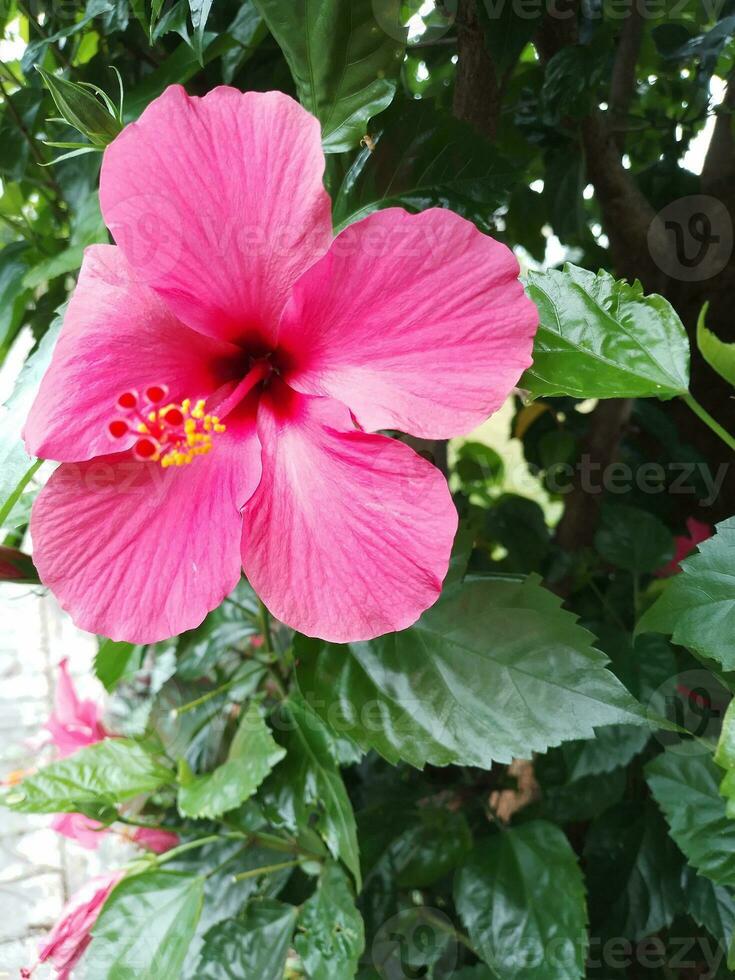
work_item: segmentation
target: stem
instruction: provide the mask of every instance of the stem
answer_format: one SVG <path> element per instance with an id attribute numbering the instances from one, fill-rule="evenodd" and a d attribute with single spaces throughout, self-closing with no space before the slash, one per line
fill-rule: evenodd
<path id="1" fill-rule="evenodd" d="M 178 708 L 173 710 L 174 717 L 177 717 L 203 704 L 225 692 L 245 679 L 242 675 L 231 678 L 231 679 L 225 683 Z"/>
<path id="2" fill-rule="evenodd" d="M 304 863 L 305 858 L 300 858 L 284 862 L 264 866 L 247 871 L 239 873 L 233 876 L 233 881 L 241 881 L 293 867 L 297 866 Z"/>
<path id="3" fill-rule="evenodd" d="M 260 608 L 260 616 L 262 628 L 263 640 L 263 647 L 264 651 L 271 654 L 274 652 L 270 626 L 270 614 L 264 603 L 258 599 Z"/>
<path id="4" fill-rule="evenodd" d="M 156 858 L 154 864 L 159 865 L 165 863 L 188 851 L 216 842 L 222 839 L 246 839 L 247 835 L 241 833 L 234 832 L 225 834 L 216 834 L 185 843 L 166 852 Z"/>
<path id="5" fill-rule="evenodd" d="M 690 393 L 686 393 L 680 397 L 694 413 L 732 450 L 735 451 L 735 438 L 716 421 Z"/>

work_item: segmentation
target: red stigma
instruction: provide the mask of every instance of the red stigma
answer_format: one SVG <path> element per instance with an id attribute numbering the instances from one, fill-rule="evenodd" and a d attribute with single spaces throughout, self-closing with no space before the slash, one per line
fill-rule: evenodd
<path id="1" fill-rule="evenodd" d="M 137 440 L 134 448 L 134 452 L 137 457 L 142 460 L 149 460 L 155 457 L 160 452 L 160 447 L 156 441 L 147 437 L 142 437 Z"/>
<path id="2" fill-rule="evenodd" d="M 162 401 L 168 395 L 168 390 L 165 386 L 159 385 L 154 385 L 147 388 L 145 394 L 149 402 L 156 404 Z"/>
<path id="3" fill-rule="evenodd" d="M 127 391 L 119 396 L 117 403 L 118 407 L 125 410 L 136 409 L 138 402 L 137 394 L 133 391 Z"/>
<path id="4" fill-rule="evenodd" d="M 121 438 L 127 434 L 129 430 L 128 423 L 122 419 L 114 419 L 109 423 L 108 428 L 109 433 L 112 438 L 117 439 Z"/>
<path id="5" fill-rule="evenodd" d="M 164 415 L 163 419 L 167 425 L 174 427 L 181 427 L 184 423 L 184 417 L 183 412 L 179 409 L 174 407 L 167 410 Z"/>

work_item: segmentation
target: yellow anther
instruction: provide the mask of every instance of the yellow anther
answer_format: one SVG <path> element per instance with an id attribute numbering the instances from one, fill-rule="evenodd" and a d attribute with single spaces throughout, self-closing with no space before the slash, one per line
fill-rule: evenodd
<path id="1" fill-rule="evenodd" d="M 194 403 L 189 399 L 185 399 L 180 403 L 170 403 L 150 411 L 147 416 L 147 421 L 140 416 L 140 421 L 136 428 L 138 432 L 155 440 L 161 447 L 161 451 L 147 458 L 158 462 L 164 468 L 187 465 L 193 461 L 195 457 L 209 453 L 213 447 L 213 436 L 226 431 L 226 426 L 220 422 L 219 417 L 205 413 L 206 401 L 200 398 Z M 183 420 L 178 423 L 169 419 L 169 413 L 179 413 Z"/>

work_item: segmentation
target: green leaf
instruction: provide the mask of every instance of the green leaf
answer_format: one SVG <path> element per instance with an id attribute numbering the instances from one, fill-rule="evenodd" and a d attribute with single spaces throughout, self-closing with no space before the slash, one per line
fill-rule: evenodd
<path id="1" fill-rule="evenodd" d="M 485 43 L 490 54 L 497 78 L 500 82 L 508 71 L 513 69 L 526 44 L 530 41 L 538 26 L 543 14 L 542 8 L 524 8 L 497 0 L 483 0 L 478 6 L 485 33 Z"/>
<path id="2" fill-rule="evenodd" d="M 365 133 L 370 119 L 389 105 L 395 93 L 405 46 L 384 33 L 375 18 L 372 0 L 322 0 L 319 4 L 305 0 L 256 0 L 256 5 L 289 64 L 301 103 L 321 121 L 324 152 L 334 153 L 355 148 Z"/>
<path id="3" fill-rule="evenodd" d="M 717 525 L 715 535 L 698 545 L 699 551 L 680 563 L 681 572 L 670 579 L 662 595 L 643 615 L 637 626 L 637 633 L 652 632 L 671 634 L 673 642 L 688 647 L 697 653 L 716 661 L 728 670 L 735 669 L 735 647 L 732 640 L 735 629 L 735 518 L 730 518 Z"/>
<path id="4" fill-rule="evenodd" d="M 6 793 L 2 801 L 13 809 L 29 813 L 84 812 L 110 807 L 140 795 L 154 792 L 159 788 L 174 781 L 174 773 L 161 764 L 139 743 L 119 738 L 107 738 L 43 768 Z"/>
<path id="5" fill-rule="evenodd" d="M 633 802 L 624 802 L 607 811 L 593 822 L 587 834 L 584 853 L 589 891 L 593 935 L 618 936 L 638 940 L 655 933 L 671 924 L 683 901 L 681 878 L 684 862 L 680 852 L 668 835 L 668 829 L 658 809 L 651 803 L 641 806 Z"/>
<path id="6" fill-rule="evenodd" d="M 0 105 L 0 174 L 4 179 L 20 180 L 24 177 L 30 158 L 30 147 L 32 140 L 28 140 L 17 122 L 18 117 L 22 122 L 23 128 L 32 134 L 35 130 L 44 95 L 42 88 L 26 86 L 11 94 Z"/>
<path id="7" fill-rule="evenodd" d="M 497 834 L 477 846 L 458 875 L 455 884 L 455 903 L 475 948 L 490 968 L 505 980 L 550 980 L 549 962 L 553 963 L 553 980 L 576 980 L 584 976 L 587 919 L 583 878 L 571 846 L 560 829 L 544 821 L 533 821 Z"/>
<path id="8" fill-rule="evenodd" d="M 731 700 L 724 717 L 717 748 L 714 757 L 715 763 L 727 771 L 720 785 L 720 793 L 726 800 L 726 814 L 731 819 L 735 819 L 735 700 Z"/>
<path id="9" fill-rule="evenodd" d="M 488 232 L 493 229 L 492 214 L 502 201 L 513 176 L 513 168 L 475 129 L 430 104 L 398 102 L 379 117 L 371 134 L 377 145 L 374 151 L 364 148 L 345 176 L 334 199 L 333 212 L 335 226 L 339 230 L 379 209 L 398 206 L 415 212 L 432 207 L 450 208 Z"/>
<path id="10" fill-rule="evenodd" d="M 299 920 L 299 930 L 294 945 L 302 960 L 309 980 L 348 980 L 355 976 L 359 958 L 364 948 L 364 928 L 362 919 L 354 904 L 354 898 L 347 878 L 339 866 L 331 864 L 324 869 L 316 891 L 304 905 Z"/>
<path id="11" fill-rule="evenodd" d="M 174 871 L 154 870 L 123 879 L 110 894 L 92 930 L 92 942 L 83 958 L 84 980 L 180 980 L 182 967 L 201 912 L 204 884 L 204 877 Z"/>
<path id="12" fill-rule="evenodd" d="M 623 505 L 608 505 L 603 508 L 600 525 L 595 537 L 595 548 L 602 558 L 614 566 L 635 573 L 651 573 L 660 568 L 674 556 L 674 546 L 671 532 L 657 517 L 639 508 Z"/>
<path id="13" fill-rule="evenodd" d="M 287 753 L 274 740 L 257 704 L 251 702 L 242 717 L 236 734 L 231 744 L 226 761 L 212 772 L 201 776 L 192 776 L 185 768 L 178 796 L 178 808 L 181 815 L 196 818 L 214 818 L 241 805 L 254 793 L 275 765 Z"/>
<path id="14" fill-rule="evenodd" d="M 215 926 L 206 933 L 196 972 L 196 980 L 282 980 L 288 953 L 296 921 L 296 911 L 294 907 L 274 900 L 254 900 L 249 902 L 237 917 L 226 919 Z"/>
<path id="15" fill-rule="evenodd" d="M 599 728 L 593 739 L 565 743 L 560 750 L 565 760 L 570 781 L 579 780 L 591 775 L 607 774 L 618 768 L 625 766 L 644 748 L 650 737 L 650 732 L 644 728 L 631 726 L 615 725 Z"/>
<path id="16" fill-rule="evenodd" d="M 52 355 L 63 321 L 63 309 L 61 309 L 41 341 L 37 349 L 27 360 L 19 376 L 12 394 L 5 404 L 5 410 L 0 416 L 0 507 L 10 495 L 17 491 L 19 495 L 32 475 L 33 460 L 26 454 L 20 434 Z"/>
<path id="17" fill-rule="evenodd" d="M 472 837 L 465 817 L 461 814 L 453 814 L 442 808 L 423 808 L 418 810 L 416 823 L 408 828 L 392 843 L 389 852 L 395 870 L 397 883 L 400 888 L 427 888 L 455 869 L 466 857 L 472 846 Z"/>
<path id="18" fill-rule="evenodd" d="M 207 21 L 213 4 L 213 0 L 189 0 L 189 7 L 194 30 L 193 43 L 193 48 L 201 65 L 203 65 L 203 57 L 204 35 Z"/>
<path id="19" fill-rule="evenodd" d="M 354 814 L 335 756 L 336 749 L 327 729 L 309 705 L 298 697 L 293 697 L 282 704 L 280 713 L 273 718 L 274 729 L 288 754 L 265 788 L 266 806 L 272 821 L 294 832 L 310 826 L 310 818 L 316 813 L 316 827 L 334 857 L 342 860 L 352 873 L 359 889 L 361 885 L 358 842 Z"/>
<path id="20" fill-rule="evenodd" d="M 23 284 L 26 288 L 33 289 L 60 276 L 74 272 L 81 267 L 84 253 L 84 245 L 73 245 L 57 254 L 34 265 L 23 278 Z"/>
<path id="21" fill-rule="evenodd" d="M 561 608 L 559 599 L 541 586 L 536 575 L 521 581 L 500 578 L 467 580 L 451 589 L 410 630 L 344 646 L 300 639 L 298 645 L 300 688 L 321 715 L 365 749 L 373 748 L 392 764 L 402 759 L 415 766 L 459 764 L 490 768 L 493 762 L 509 762 L 568 740 L 590 737 L 596 727 L 618 723 L 643 724 L 639 707 L 606 666 L 607 658 L 593 647 L 591 634 L 577 625 L 574 616 Z"/>
<path id="22" fill-rule="evenodd" d="M 0 250 L 0 364 L 2 364 L 21 326 L 27 295 L 24 279 L 28 269 L 28 245 L 24 242 L 10 242 Z"/>
<path id="23" fill-rule="evenodd" d="M 729 949 L 727 966 L 731 969 L 735 969 L 735 958 L 733 946 L 733 936 L 735 929 L 735 895 L 731 889 L 713 883 L 706 878 L 695 873 L 689 866 L 685 866 L 682 873 L 682 891 L 684 898 L 684 907 L 697 923 L 705 928 L 724 947 Z"/>
<path id="24" fill-rule="evenodd" d="M 105 639 L 100 646 L 94 660 L 94 668 L 95 674 L 108 692 L 112 691 L 126 672 L 130 663 L 134 660 L 134 655 L 142 649 L 128 642 Z"/>
<path id="25" fill-rule="evenodd" d="M 535 395 L 571 395 L 578 398 L 651 397 L 668 398 L 685 393 L 689 384 L 689 346 L 686 332 L 678 316 L 668 301 L 656 294 L 645 296 L 639 282 L 630 285 L 602 271 L 596 274 L 567 263 L 563 271 L 529 272 L 527 292 L 539 309 L 540 323 L 534 345 L 533 364 L 518 384 Z"/>
<path id="26" fill-rule="evenodd" d="M 735 887 L 735 821 L 728 818 L 724 799 L 719 794 L 720 771 L 709 754 L 699 742 L 683 742 L 661 754 L 649 763 L 646 769 L 648 784 L 669 825 L 671 834 L 690 864 L 715 883 Z"/>
<path id="27" fill-rule="evenodd" d="M 122 122 L 109 111 L 107 104 L 97 97 L 93 87 L 73 82 L 45 71 L 41 66 L 37 64 L 36 68 L 50 92 L 62 118 L 91 142 L 94 146 L 105 147 L 118 135 L 122 128 Z"/>
<path id="28" fill-rule="evenodd" d="M 705 326 L 705 318 L 709 304 L 705 303 L 700 313 L 697 325 L 697 345 L 701 354 L 710 366 L 731 385 L 735 387 L 735 343 L 727 343 L 721 340 Z"/>

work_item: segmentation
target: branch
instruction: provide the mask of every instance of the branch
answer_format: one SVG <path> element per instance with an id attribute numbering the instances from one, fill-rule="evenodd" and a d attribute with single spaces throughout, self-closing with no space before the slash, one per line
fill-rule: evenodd
<path id="1" fill-rule="evenodd" d="M 625 21 L 619 39 L 611 77 L 610 94 L 610 103 L 611 125 L 616 134 L 616 141 L 620 150 L 623 149 L 625 138 L 624 128 L 636 86 L 636 70 L 642 41 L 644 21 L 642 6 L 645 0 L 639 0 L 631 6 L 629 15 Z"/>
<path id="2" fill-rule="evenodd" d="M 733 119 L 735 115 L 735 71 L 728 76 L 726 93 L 722 105 L 716 113 L 716 120 L 709 147 L 706 153 L 701 176 L 702 188 L 704 192 L 731 202 L 735 199 L 735 137 L 733 133 Z"/>
<path id="3" fill-rule="evenodd" d="M 502 95 L 494 65 L 486 46 L 484 31 L 478 15 L 477 0 L 460 0 L 457 17 L 457 40 L 458 60 L 453 109 L 455 117 L 470 123 L 491 140 L 495 138 L 502 100 Z"/>

